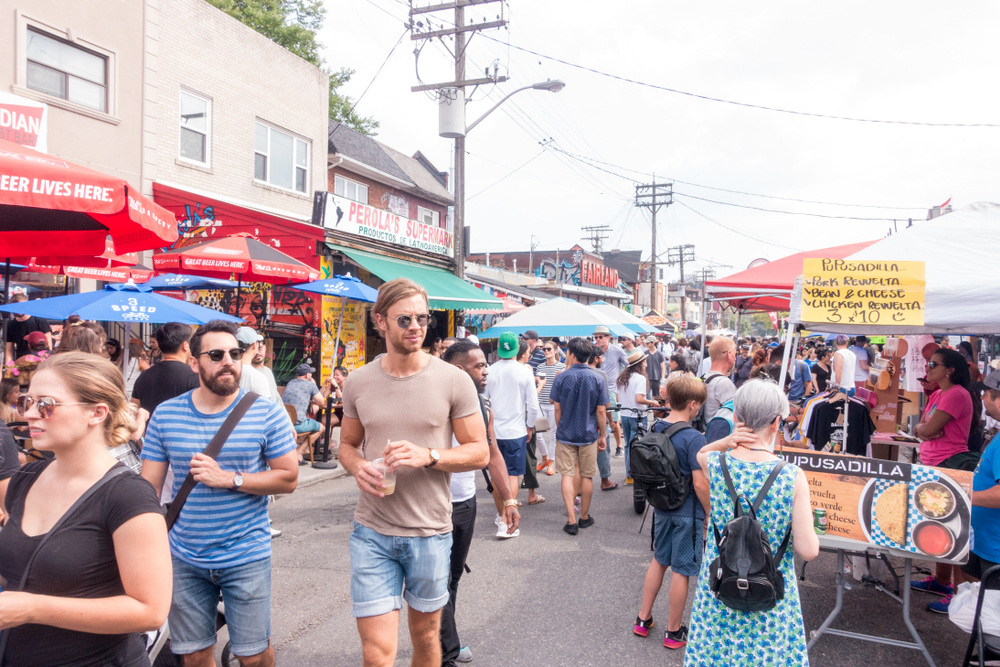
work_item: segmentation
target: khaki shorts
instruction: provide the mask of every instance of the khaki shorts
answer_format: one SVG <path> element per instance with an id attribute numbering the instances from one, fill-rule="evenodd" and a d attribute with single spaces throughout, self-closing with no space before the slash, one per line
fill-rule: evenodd
<path id="1" fill-rule="evenodd" d="M 576 446 L 557 442 L 556 446 L 555 463 L 556 470 L 560 475 L 569 476 L 575 476 L 578 463 L 580 476 L 584 478 L 593 478 L 598 475 L 597 456 L 598 448 L 596 442 L 585 446 Z"/>

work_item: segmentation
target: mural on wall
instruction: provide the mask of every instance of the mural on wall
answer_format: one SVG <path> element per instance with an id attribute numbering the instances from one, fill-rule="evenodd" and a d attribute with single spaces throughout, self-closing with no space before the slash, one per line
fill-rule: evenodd
<path id="1" fill-rule="evenodd" d="M 194 206 L 184 204 L 184 217 L 178 219 L 178 239 L 166 249 L 174 249 L 187 247 L 204 241 L 216 233 L 216 228 L 222 227 L 222 221 L 216 218 L 214 207 L 209 205 L 202 208 L 201 202 L 196 202 Z"/>
<path id="2" fill-rule="evenodd" d="M 535 271 L 535 275 L 549 280 L 567 284 L 580 285 L 581 270 L 581 263 L 584 257 L 582 250 L 575 250 L 570 261 L 560 258 L 558 268 L 554 260 L 546 259 L 541 261 Z"/>

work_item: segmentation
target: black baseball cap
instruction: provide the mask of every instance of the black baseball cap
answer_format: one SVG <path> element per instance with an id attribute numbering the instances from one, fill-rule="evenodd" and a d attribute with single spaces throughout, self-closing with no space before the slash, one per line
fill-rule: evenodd
<path id="1" fill-rule="evenodd" d="M 540 335 L 534 330 L 527 330 L 520 336 L 527 340 L 538 340 Z"/>

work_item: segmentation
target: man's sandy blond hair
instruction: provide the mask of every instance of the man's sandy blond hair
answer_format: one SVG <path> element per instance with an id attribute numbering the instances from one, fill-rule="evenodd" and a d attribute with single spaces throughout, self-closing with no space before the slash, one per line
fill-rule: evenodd
<path id="1" fill-rule="evenodd" d="M 724 337 L 716 337 L 709 345 L 708 351 L 712 362 L 715 362 L 723 359 L 730 350 L 735 350 L 736 345 L 732 339 Z"/>
<path id="2" fill-rule="evenodd" d="M 382 285 L 378 291 L 378 297 L 372 308 L 371 315 L 375 327 L 384 338 L 385 334 L 379 326 L 376 316 L 380 315 L 387 320 L 387 312 L 396 302 L 418 295 L 422 296 L 429 309 L 429 298 L 426 290 L 420 285 L 408 278 L 397 278 Z"/>

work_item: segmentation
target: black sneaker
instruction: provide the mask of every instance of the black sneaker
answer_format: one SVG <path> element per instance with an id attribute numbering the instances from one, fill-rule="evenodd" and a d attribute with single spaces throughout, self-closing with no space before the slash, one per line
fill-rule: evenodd
<path id="1" fill-rule="evenodd" d="M 580 519 L 578 523 L 579 528 L 586 528 L 594 525 L 594 519 L 591 515 L 586 519 Z"/>
<path id="2" fill-rule="evenodd" d="M 568 523 L 564 526 L 563 530 L 567 533 L 571 535 L 577 535 L 579 531 L 579 527 L 577 523 Z"/>
<path id="3" fill-rule="evenodd" d="M 621 447 L 617 447 L 614 456 L 614 458 L 622 458 L 624 457 L 623 448 Z"/>
<path id="4" fill-rule="evenodd" d="M 682 648 L 686 645 L 688 637 L 688 628 L 683 625 L 675 632 L 667 631 L 665 634 L 664 643 L 664 647 L 671 649 L 678 649 Z"/>

